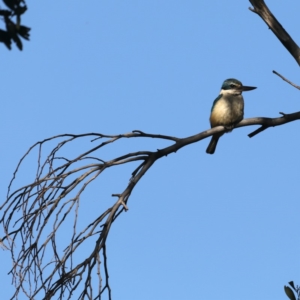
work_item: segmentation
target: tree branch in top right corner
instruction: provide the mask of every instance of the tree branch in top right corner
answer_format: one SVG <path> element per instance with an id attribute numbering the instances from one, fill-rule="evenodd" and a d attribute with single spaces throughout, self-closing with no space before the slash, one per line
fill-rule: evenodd
<path id="1" fill-rule="evenodd" d="M 251 11 L 259 15 L 272 31 L 283 45 L 287 49 L 297 62 L 299 66 L 300 64 L 300 48 L 279 22 L 269 9 L 265 3 L 264 0 L 249 0 L 250 2 L 253 6 L 253 8 L 249 8 Z"/>

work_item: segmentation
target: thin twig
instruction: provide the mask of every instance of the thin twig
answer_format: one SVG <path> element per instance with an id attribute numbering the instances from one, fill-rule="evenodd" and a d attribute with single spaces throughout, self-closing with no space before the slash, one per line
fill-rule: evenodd
<path id="1" fill-rule="evenodd" d="M 300 86 L 297 85 L 293 83 L 289 80 L 284 77 L 280 74 L 274 70 L 273 69 L 273 73 L 277 75 L 282 79 L 291 85 L 299 90 L 300 90 Z"/>

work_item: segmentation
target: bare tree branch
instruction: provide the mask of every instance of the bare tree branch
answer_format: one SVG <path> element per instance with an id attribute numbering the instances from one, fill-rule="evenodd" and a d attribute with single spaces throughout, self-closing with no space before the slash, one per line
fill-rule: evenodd
<path id="1" fill-rule="evenodd" d="M 249 8 L 251 11 L 259 15 L 273 32 L 280 41 L 290 53 L 294 58 L 297 62 L 299 66 L 300 64 L 300 50 L 298 46 L 292 38 L 286 31 L 271 12 L 263 0 L 249 0 L 250 2 L 253 6 L 253 8 Z"/>
<path id="2" fill-rule="evenodd" d="M 244 126 L 251 125 L 255 125 L 252 123 L 254 123 L 262 125 L 262 126 L 253 132 L 247 135 L 251 138 L 254 136 L 270 127 L 280 126 L 281 125 L 297 120 L 299 120 L 300 116 L 300 112 L 290 113 L 292 114 L 286 114 L 281 112 L 279 113 L 283 116 L 282 117 L 274 118 L 257 118 L 247 119 L 240 122 L 237 126 L 237 127 L 241 127 L 239 126 L 242 122 L 244 125 L 243 121 L 247 121 Z"/>
<path id="3" fill-rule="evenodd" d="M 273 73 L 277 75 L 282 79 L 294 87 L 300 90 L 300 86 L 296 85 L 284 77 L 280 74 L 274 70 L 273 69 Z"/>
<path id="4" fill-rule="evenodd" d="M 81 290 L 78 299 L 101 299 L 101 295 L 106 291 L 111 300 L 111 289 L 109 283 L 106 249 L 106 241 L 113 223 L 121 213 L 128 210 L 128 200 L 135 186 L 156 161 L 163 157 L 175 152 L 188 145 L 204 139 L 216 133 L 226 131 L 222 125 L 185 138 L 179 138 L 165 135 L 144 133 L 138 130 L 128 133 L 116 135 L 108 135 L 96 133 L 78 134 L 64 134 L 52 137 L 39 142 L 32 146 L 21 159 L 13 175 L 12 180 L 9 185 L 7 199 L 0 208 L 3 213 L 0 220 L 4 227 L 5 235 L 2 240 L 7 243 L 11 252 L 13 263 L 13 267 L 10 272 L 17 290 L 11 299 L 17 299 L 21 291 L 30 299 L 51 299 L 55 295 L 57 299 L 73 299 L 75 290 Z M 81 195 L 88 185 L 95 180 L 107 169 L 129 163 L 138 163 L 131 175 L 129 182 L 122 193 L 113 194 L 117 199 L 114 204 L 105 209 L 102 214 L 83 226 L 79 226 L 80 211 L 79 207 Z M 174 143 L 156 151 L 139 151 L 125 154 L 110 160 L 105 160 L 96 156 L 95 152 L 102 148 L 119 140 L 130 138 L 147 138 L 168 140 Z M 38 160 L 35 181 L 11 193 L 12 184 L 24 160 L 34 148 L 38 148 Z M 255 125 L 261 125 L 261 127 L 249 135 L 251 137 L 269 127 L 277 126 L 300 119 L 300 111 L 275 118 L 254 118 L 242 120 L 236 127 L 241 127 Z M 65 146 L 76 140 L 89 136 L 95 143 L 99 139 L 105 139 L 101 143 L 72 159 L 68 159 L 62 156 L 61 152 Z M 70 239 L 65 238 L 66 231 L 63 227 L 64 223 L 69 217 L 71 212 L 75 213 Z M 95 242 L 88 244 L 90 249 L 88 255 L 83 260 L 78 254 L 83 244 L 91 240 Z M 62 139 L 46 156 L 43 161 L 45 144 L 57 139 Z M 98 289 L 94 291 L 92 287 L 94 280 L 98 280 Z M 68 243 L 65 249 L 61 249 L 62 239 Z M 46 259 L 50 254 L 53 258 L 50 262 Z M 100 274 L 104 273 L 104 284 Z"/>

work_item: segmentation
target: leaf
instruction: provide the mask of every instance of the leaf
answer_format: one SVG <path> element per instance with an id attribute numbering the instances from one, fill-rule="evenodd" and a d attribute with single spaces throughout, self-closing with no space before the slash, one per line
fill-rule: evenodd
<path id="1" fill-rule="evenodd" d="M 0 42 L 4 43 L 6 47 L 10 50 L 11 50 L 11 39 L 9 34 L 5 31 L 0 29 Z"/>
<path id="2" fill-rule="evenodd" d="M 294 283 L 295 282 L 292 281 L 288 282 L 291 287 L 296 291 L 296 289 L 294 285 Z"/>
<path id="3" fill-rule="evenodd" d="M 290 300 L 296 300 L 296 298 L 294 294 L 294 293 L 290 287 L 286 286 L 284 286 L 284 289 L 286 294 Z"/>

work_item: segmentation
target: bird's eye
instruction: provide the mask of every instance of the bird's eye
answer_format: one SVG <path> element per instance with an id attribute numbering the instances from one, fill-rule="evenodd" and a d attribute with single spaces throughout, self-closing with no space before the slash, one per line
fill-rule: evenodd
<path id="1" fill-rule="evenodd" d="M 236 86 L 234 84 L 230 84 L 230 87 L 233 88 Z"/>

